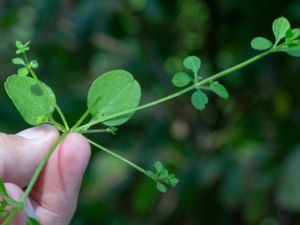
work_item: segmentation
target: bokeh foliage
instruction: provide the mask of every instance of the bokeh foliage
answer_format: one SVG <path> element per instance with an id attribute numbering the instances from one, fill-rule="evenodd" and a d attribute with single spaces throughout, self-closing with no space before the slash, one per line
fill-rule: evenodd
<path id="1" fill-rule="evenodd" d="M 192 108 L 188 97 L 182 97 L 172 102 L 136 114 L 129 123 L 121 127 L 116 136 L 96 135 L 92 137 L 149 169 L 158 158 L 181 178 L 178 187 L 163 195 L 157 192 L 152 181 L 129 169 L 123 164 L 100 152 L 95 151 L 85 177 L 77 211 L 72 224 L 138 225 L 142 224 L 149 225 L 159 224 L 170 225 L 291 225 L 300 223 L 300 180 L 298 175 L 300 167 L 300 73 L 300 60 L 283 54 L 276 54 L 222 80 L 230 93 L 230 99 L 225 101 L 210 95 L 211 101 L 206 110 L 200 113 Z M 130 71 L 140 83 L 143 91 L 142 103 L 175 91 L 171 83 L 172 74 L 183 69 L 181 62 L 184 57 L 193 54 L 201 57 L 202 63 L 200 75 L 204 77 L 233 65 L 255 54 L 249 44 L 253 37 L 259 35 L 272 38 L 270 27 L 275 18 L 283 15 L 300 28 L 300 3 L 296 0 L 277 1 L 271 0 L 118 0 L 71 0 L 67 1 L 49 0 L 2 0 L 0 4 L 0 80 L 3 85 L 7 76 L 15 71 L 10 61 L 14 54 L 14 43 L 17 38 L 23 41 L 31 40 L 32 52 L 39 61 L 39 76 L 57 92 L 57 99 L 67 117 L 74 121 L 83 113 L 88 88 L 94 79 L 108 70 L 121 68 Z M 14 133 L 27 127 L 1 88 L 0 101 L 1 131 Z"/>

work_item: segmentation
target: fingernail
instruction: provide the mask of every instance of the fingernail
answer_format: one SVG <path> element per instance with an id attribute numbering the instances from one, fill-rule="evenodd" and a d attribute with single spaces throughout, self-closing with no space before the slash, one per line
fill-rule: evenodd
<path id="1" fill-rule="evenodd" d="M 40 126 L 27 129 L 20 132 L 15 135 L 17 135 L 27 139 L 39 139 L 44 137 L 47 133 L 51 127 L 50 125 L 45 124 Z"/>

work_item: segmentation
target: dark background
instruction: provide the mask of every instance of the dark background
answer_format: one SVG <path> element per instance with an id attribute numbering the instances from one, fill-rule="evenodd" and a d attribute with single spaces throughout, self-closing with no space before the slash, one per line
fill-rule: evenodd
<path id="1" fill-rule="evenodd" d="M 136 114 L 127 124 L 122 126 L 116 135 L 93 135 L 94 139 L 146 168 L 152 168 L 154 160 L 159 159 L 180 178 L 179 186 L 165 194 L 158 193 L 152 181 L 103 153 L 95 150 L 85 177 L 77 211 L 71 225 L 93 224 L 98 225 L 283 225 L 300 224 L 299 210 L 300 206 L 300 96 L 300 60 L 284 54 L 275 54 L 221 80 L 230 92 L 230 99 L 226 101 L 209 94 L 210 102 L 205 112 L 196 111 L 190 104 L 190 94 Z M 122 68 L 130 71 L 141 84 L 143 92 L 142 103 L 164 96 L 177 90 L 170 82 L 173 73 L 182 69 L 181 60 L 191 54 L 199 56 L 203 62 L 200 74 L 207 76 L 236 64 L 256 54 L 249 46 L 252 37 L 260 35 L 273 39 L 271 28 L 272 21 L 279 16 L 286 16 L 296 28 L 300 26 L 300 2 L 295 0 L 134 0 L 91 0 L 81 1 L 33 0 L 29 1 L 1 0 L 0 5 L 0 80 L 3 84 L 8 75 L 15 73 L 16 67 L 11 64 L 15 49 L 14 43 L 16 39 L 32 41 L 30 56 L 37 59 L 41 65 L 38 71 L 40 78 L 52 87 L 62 108 L 70 122 L 75 122 L 86 108 L 86 94 L 91 83 L 95 78 L 108 70 Z M 14 133 L 27 127 L 1 87 L 0 92 L 0 128 L 2 132 Z"/>

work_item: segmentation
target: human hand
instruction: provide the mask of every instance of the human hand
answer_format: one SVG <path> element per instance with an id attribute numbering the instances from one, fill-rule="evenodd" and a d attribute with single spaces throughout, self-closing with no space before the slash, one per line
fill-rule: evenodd
<path id="1" fill-rule="evenodd" d="M 63 141 L 52 154 L 33 189 L 25 206 L 30 216 L 38 219 L 42 225 L 68 225 L 76 208 L 78 195 L 83 175 L 90 157 L 90 147 L 87 141 L 82 135 L 75 133 L 70 133 Z M 50 125 L 43 125 L 38 127 L 27 129 L 15 135 L 9 135 L 0 133 L 0 177 L 4 180 L 7 191 L 10 196 L 15 199 L 19 199 L 23 196 L 23 191 L 26 187 L 43 157 L 53 144 L 59 135 L 58 131 Z M 11 224 L 16 225 L 26 225 L 25 216 L 23 212 L 19 212 Z"/>

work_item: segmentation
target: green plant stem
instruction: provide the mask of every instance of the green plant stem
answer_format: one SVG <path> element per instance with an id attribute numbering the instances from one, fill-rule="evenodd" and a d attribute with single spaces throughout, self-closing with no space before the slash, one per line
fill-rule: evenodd
<path id="1" fill-rule="evenodd" d="M 72 130 L 76 129 L 79 125 L 80 126 L 81 123 L 87 118 L 89 114 L 89 110 L 86 110 L 85 112 L 80 118 L 74 125 L 71 129 Z"/>
<path id="2" fill-rule="evenodd" d="M 122 161 L 133 168 L 137 170 L 145 175 L 149 177 L 149 176 L 144 169 L 128 160 L 121 156 L 104 147 L 89 139 L 88 138 L 89 143 L 94 146 L 103 151 L 107 153 L 115 158 L 116 158 Z"/>
<path id="3" fill-rule="evenodd" d="M 202 86 L 210 82 L 225 76 L 234 72 L 268 55 L 276 51 L 276 49 L 270 49 L 243 62 L 235 66 L 218 73 L 215 74 L 201 81 L 197 82 L 197 83 L 172 94 L 165 97 L 148 103 L 135 108 L 131 109 L 118 113 L 113 114 L 101 119 L 97 120 L 93 120 L 85 125 L 82 126 L 77 128 L 78 131 L 82 130 L 86 130 L 90 127 L 103 122 L 116 118 L 121 116 L 153 106 L 170 100 L 180 96 L 194 89 L 200 88 Z"/>
<path id="4" fill-rule="evenodd" d="M 107 129 L 95 129 L 91 130 L 84 130 L 79 133 L 83 134 L 87 134 L 102 133 L 109 133 L 111 132 L 107 131 Z"/>
<path id="5" fill-rule="evenodd" d="M 57 111 L 60 116 L 61 120 L 62 120 L 65 127 L 68 131 L 69 127 L 67 121 L 59 106 L 56 103 L 54 99 L 50 95 L 44 86 L 35 73 L 30 66 L 29 62 L 25 53 L 23 53 L 23 56 L 25 61 L 26 67 L 29 71 L 33 78 L 34 78 L 38 85 L 41 89 L 45 95 L 46 95 L 50 102 Z"/>
<path id="6" fill-rule="evenodd" d="M 3 222 L 1 225 L 9 225 L 11 222 L 15 217 L 19 211 L 20 210 L 22 209 L 23 205 L 24 204 L 21 204 L 19 205 L 14 208 L 13 209 L 7 217 Z"/>

